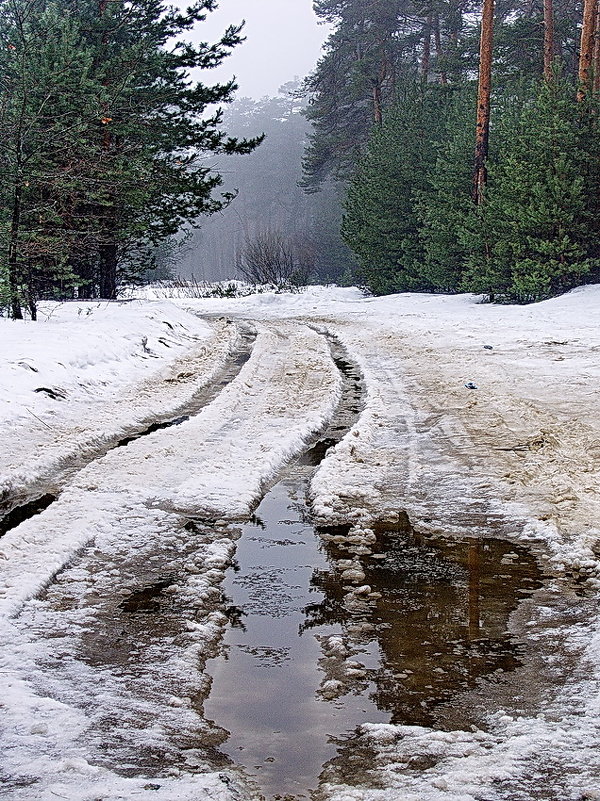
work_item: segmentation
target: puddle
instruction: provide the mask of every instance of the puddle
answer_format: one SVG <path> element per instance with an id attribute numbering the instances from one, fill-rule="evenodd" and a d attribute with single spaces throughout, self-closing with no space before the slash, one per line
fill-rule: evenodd
<path id="1" fill-rule="evenodd" d="M 56 499 L 55 495 L 48 493 L 13 508 L 10 512 L 0 519 L 0 536 L 2 536 L 25 521 L 39 514 L 51 505 Z"/>
<path id="2" fill-rule="evenodd" d="M 266 495 L 238 542 L 235 568 L 229 571 L 223 586 L 231 623 L 223 642 L 223 655 L 206 663 L 213 687 L 203 707 L 206 718 L 213 722 L 220 750 L 244 775 L 259 799 L 309 799 L 333 765 L 349 777 L 354 771 L 344 755 L 351 753 L 357 727 L 364 722 L 386 722 L 452 728 L 455 723 L 444 715 L 449 703 L 482 680 L 493 681 L 520 666 L 521 646 L 507 632 L 509 615 L 543 582 L 534 558 L 526 550 L 501 540 L 452 540 L 414 535 L 407 522 L 377 530 L 368 547 L 347 541 L 348 529 L 314 530 L 305 498 L 312 472 L 329 448 L 348 430 L 360 407 L 357 380 L 345 374 L 346 394 L 338 413 L 317 444 L 287 470 L 284 478 Z M 365 574 L 356 582 L 341 574 L 353 563 Z"/>
<path id="3" fill-rule="evenodd" d="M 361 556 L 361 566 L 365 575 L 364 584 L 371 587 L 373 597 L 362 601 L 344 591 L 339 562 L 348 559 L 348 547 L 330 540 L 326 548 L 331 563 L 325 571 L 316 570 L 311 580 L 313 588 L 322 594 L 323 600 L 306 606 L 304 630 L 316 632 L 333 622 L 341 625 L 357 649 L 377 647 L 378 663 L 366 673 L 374 688 L 371 698 L 379 710 L 385 710 L 391 723 L 447 728 L 448 724 L 441 706 L 461 692 L 474 687 L 479 678 L 512 671 L 521 664 L 522 647 L 507 632 L 509 616 L 523 599 L 542 586 L 542 577 L 534 557 L 525 549 L 505 541 L 489 538 L 459 540 L 416 535 L 406 521 L 398 527 L 376 531 L 377 540 L 371 545 L 372 553 Z M 324 531 L 326 540 L 337 535 Z"/>
<path id="4" fill-rule="evenodd" d="M 220 749 L 254 781 L 265 799 L 307 799 L 317 786 L 320 773 L 362 722 L 380 722 L 445 727 L 443 705 L 485 676 L 493 678 L 519 667 L 520 646 L 507 632 L 508 617 L 521 601 L 542 584 L 534 558 L 523 549 L 501 540 L 449 540 L 415 536 L 407 526 L 378 532 L 372 555 L 362 555 L 361 563 L 374 597 L 361 600 L 345 591 L 339 562 L 349 557 L 342 543 L 323 542 L 308 521 L 308 510 L 304 501 L 308 477 L 291 474 L 270 491 L 257 510 L 258 519 L 244 526 L 237 553 L 238 571 L 230 571 L 223 588 L 238 621 L 226 633 L 223 656 L 207 663 L 214 686 L 204 708 L 206 717 L 230 734 Z M 325 537 L 343 537 L 339 530 L 326 530 Z"/>

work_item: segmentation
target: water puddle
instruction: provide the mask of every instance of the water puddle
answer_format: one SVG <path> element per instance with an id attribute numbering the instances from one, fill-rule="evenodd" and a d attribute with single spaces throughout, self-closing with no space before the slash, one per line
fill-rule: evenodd
<path id="1" fill-rule="evenodd" d="M 376 530 L 371 554 L 362 555 L 361 566 L 365 575 L 364 582 L 372 591 L 363 601 L 344 582 L 341 574 L 348 558 L 348 546 L 344 544 L 339 533 L 321 532 L 328 542 L 326 548 L 330 563 L 325 571 L 315 570 L 311 580 L 312 587 L 322 595 L 322 600 L 306 606 L 304 630 L 315 632 L 334 621 L 340 624 L 357 650 L 376 648 L 378 664 L 366 672 L 375 689 L 369 697 L 379 710 L 387 712 L 390 723 L 447 727 L 442 705 L 462 691 L 474 687 L 480 677 L 509 672 L 520 665 L 521 647 L 507 632 L 508 619 L 519 603 L 542 585 L 542 577 L 534 557 L 525 549 L 505 541 L 491 538 L 462 540 L 417 535 L 406 521 L 395 527 Z"/>
<path id="2" fill-rule="evenodd" d="M 444 711 L 448 703 L 483 680 L 505 675 L 520 665 L 521 645 L 507 632 L 509 616 L 543 581 L 535 560 L 525 549 L 497 539 L 449 539 L 415 535 L 407 521 L 369 532 L 367 545 L 345 528 L 315 530 L 305 498 L 312 472 L 330 446 L 343 436 L 360 410 L 359 385 L 350 365 L 342 363 L 347 392 L 333 422 L 316 445 L 286 471 L 285 476 L 265 497 L 239 539 L 235 562 L 223 585 L 231 624 L 224 639 L 222 655 L 206 663 L 213 687 L 203 707 L 206 718 L 213 722 L 221 753 L 244 774 L 259 799 L 310 799 L 322 778 L 342 763 L 342 775 L 351 775 L 351 765 L 343 766 L 359 725 L 368 722 L 414 724 L 451 728 Z"/>
<path id="3" fill-rule="evenodd" d="M 213 679 L 212 692 L 204 706 L 205 716 L 227 732 L 221 749 L 254 782 L 266 799 L 307 799 L 318 784 L 319 775 L 361 723 L 376 721 L 444 727 L 443 705 L 483 677 L 503 674 L 519 666 L 520 646 L 507 632 L 508 617 L 521 601 L 542 584 L 534 558 L 523 549 L 501 540 L 450 540 L 416 536 L 407 525 L 377 532 L 372 554 L 360 558 L 369 596 L 355 595 L 356 586 L 346 584 L 342 576 L 350 555 L 341 530 L 320 532 L 325 540 L 311 527 L 304 498 L 308 477 L 290 474 L 267 494 L 239 541 L 236 567 L 225 580 L 224 591 L 236 616 L 224 642 L 224 656 L 210 661 L 207 669 Z"/>

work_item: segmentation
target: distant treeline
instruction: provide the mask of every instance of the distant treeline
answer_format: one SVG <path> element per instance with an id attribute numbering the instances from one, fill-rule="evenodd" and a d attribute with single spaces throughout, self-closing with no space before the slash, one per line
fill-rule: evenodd
<path id="1" fill-rule="evenodd" d="M 203 220 L 201 227 L 182 242 L 178 273 L 204 280 L 220 280 L 240 276 L 258 282 L 262 281 L 284 285 L 309 281 L 328 282 L 350 281 L 355 263 L 340 234 L 344 185 L 329 180 L 324 181 L 318 193 L 306 193 L 300 185 L 302 178 L 302 158 L 310 130 L 304 111 L 305 99 L 300 96 L 299 82 L 291 82 L 281 87 L 278 96 L 255 100 L 247 98 L 236 99 L 224 112 L 224 126 L 237 137 L 248 139 L 262 132 L 265 137 L 261 145 L 249 155 L 228 157 L 217 162 L 217 168 L 223 173 L 224 189 L 237 193 L 234 201 L 223 211 Z"/>

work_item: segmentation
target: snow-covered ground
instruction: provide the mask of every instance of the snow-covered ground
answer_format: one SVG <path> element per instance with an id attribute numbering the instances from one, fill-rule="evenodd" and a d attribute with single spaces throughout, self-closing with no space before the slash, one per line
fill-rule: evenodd
<path id="1" fill-rule="evenodd" d="M 531 545 L 551 577 L 541 594 L 520 606 L 510 623 L 531 653 L 534 667 L 520 698 L 485 698 L 477 687 L 464 702 L 479 710 L 480 729 L 448 732 L 405 726 L 365 725 L 361 743 L 373 753 L 367 786 L 348 786 L 340 776 L 321 787 L 322 797 L 333 801 L 551 799 L 600 799 L 600 623 L 596 610 L 600 576 L 600 425 L 598 384 L 600 376 L 600 286 L 592 286 L 528 307 L 481 305 L 475 297 L 405 295 L 374 299 L 354 289 L 312 288 L 297 294 L 263 294 L 230 300 L 144 299 L 108 304 L 75 303 L 47 307 L 47 318 L 36 323 L 1 320 L 0 411 L 4 447 L 0 456 L 0 490 L 6 503 L 50 485 L 60 496 L 48 509 L 8 532 L 0 544 L 0 614 L 5 798 L 15 799 L 115 799 L 148 796 L 156 799 L 239 798 L 245 793 L 232 772 L 212 770 L 195 752 L 207 731 L 196 698 L 206 690 L 200 669 L 227 625 L 215 591 L 235 550 L 232 522 L 243 519 L 278 472 L 328 420 L 340 395 L 340 380 L 323 333 L 333 333 L 364 372 L 367 404 L 354 428 L 327 456 L 313 478 L 310 501 L 321 523 L 353 522 L 357 533 L 382 520 L 393 521 L 405 509 L 417 530 L 499 536 Z M 186 628 L 155 638 L 116 632 L 112 623 L 122 600 L 164 573 L 179 576 L 168 588 Z M 182 409 L 234 354 L 249 324 L 256 337 L 250 359 L 210 404 L 188 420 L 111 450 L 118 440 Z M 189 520 L 205 520 L 200 536 L 190 537 Z M 144 754 L 145 772 L 130 769 L 137 755 Z"/>

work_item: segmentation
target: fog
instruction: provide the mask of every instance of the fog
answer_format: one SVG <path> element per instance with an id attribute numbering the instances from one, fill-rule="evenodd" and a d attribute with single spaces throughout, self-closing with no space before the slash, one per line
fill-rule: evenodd
<path id="1" fill-rule="evenodd" d="M 198 40 L 211 41 L 218 39 L 228 25 L 246 21 L 244 32 L 246 39 L 220 67 L 203 76 L 203 81 L 225 81 L 235 76 L 239 86 L 238 97 L 246 96 L 258 99 L 266 95 L 275 96 L 279 87 L 297 77 L 303 77 L 312 70 L 319 56 L 321 46 L 328 34 L 328 26 L 319 25 L 312 9 L 312 0 L 221 0 L 218 9 L 207 16 L 206 22 L 199 26 L 194 38 Z"/>
<path id="2" fill-rule="evenodd" d="M 251 137 L 265 133 L 267 138 L 257 151 L 247 156 L 211 158 L 210 163 L 224 178 L 223 190 L 233 190 L 238 195 L 224 212 L 198 220 L 199 229 L 187 231 L 174 259 L 173 269 L 179 276 L 213 281 L 237 277 L 240 256 L 248 245 L 266 236 L 280 238 L 301 265 L 299 269 L 323 280 L 335 279 L 349 268 L 349 254 L 338 235 L 341 210 L 339 193 L 331 186 L 316 195 L 307 195 L 299 186 L 302 176 L 302 157 L 310 127 L 302 112 L 303 101 L 288 95 L 316 65 L 323 43 L 330 31 L 329 26 L 319 25 L 312 8 L 312 0 L 221 0 L 220 5 L 195 32 L 195 41 L 217 41 L 229 25 L 245 22 L 246 41 L 235 49 L 219 68 L 196 76 L 204 83 L 226 82 L 235 76 L 239 88 L 231 105 L 224 108 L 224 127 L 231 135 Z"/>

